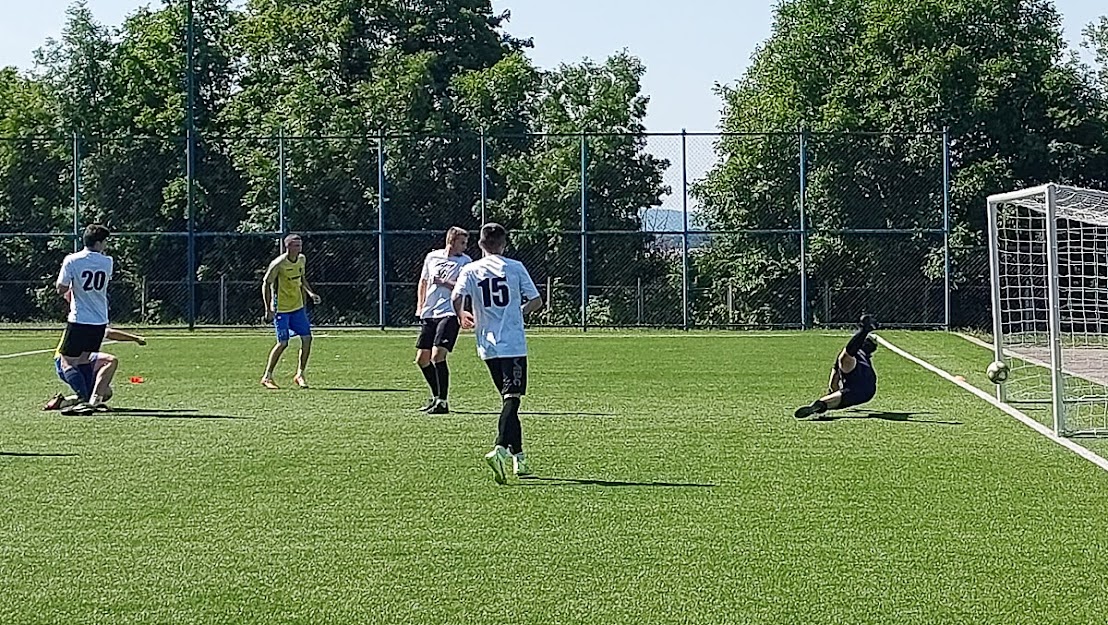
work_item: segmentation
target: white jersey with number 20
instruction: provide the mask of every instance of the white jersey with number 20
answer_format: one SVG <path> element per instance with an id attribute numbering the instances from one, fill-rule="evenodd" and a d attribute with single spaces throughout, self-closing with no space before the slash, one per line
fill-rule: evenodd
<path id="1" fill-rule="evenodd" d="M 70 311 L 67 320 L 72 323 L 95 325 L 105 325 L 109 324 L 107 289 L 113 270 L 113 259 L 109 256 L 87 249 L 65 256 L 56 284 L 60 286 L 68 286 L 71 290 Z"/>
<path id="2" fill-rule="evenodd" d="M 472 302 L 478 355 L 483 360 L 511 357 L 522 357 L 527 355 L 522 306 L 527 301 L 541 296 L 524 265 L 518 261 L 497 255 L 490 255 L 463 267 L 453 292 L 454 297 L 470 296 Z"/>

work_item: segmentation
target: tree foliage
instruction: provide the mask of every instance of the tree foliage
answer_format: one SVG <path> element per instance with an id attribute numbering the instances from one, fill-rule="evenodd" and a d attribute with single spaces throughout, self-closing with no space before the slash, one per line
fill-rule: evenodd
<path id="1" fill-rule="evenodd" d="M 1084 31 L 1082 45 L 1094 54 L 1095 76 L 1102 91 L 1102 95 L 1108 91 L 1108 16 L 1102 16 L 1096 21 L 1088 25 Z"/>
<path id="2" fill-rule="evenodd" d="M 821 285 L 837 285 L 870 294 L 857 302 L 874 312 L 906 275 L 942 276 L 941 237 L 924 232 L 942 227 L 941 142 L 936 134 L 948 127 L 951 147 L 953 243 L 958 246 L 983 244 L 984 198 L 990 193 L 1052 181 L 1101 187 L 1106 182 L 1108 139 L 1104 118 L 1096 114 L 1099 96 L 1064 44 L 1057 10 L 1046 0 L 923 0 L 898 4 L 872 0 L 787 0 L 776 9 L 772 36 L 757 50 L 749 70 L 733 88 L 720 89 L 725 101 L 724 131 L 807 129 L 806 227 L 810 228 L 808 274 L 814 286 L 808 306 L 813 307 Z M 718 143 L 721 162 L 696 189 L 706 226 L 725 229 L 799 229 L 798 139 L 795 133 L 755 139 L 729 135 Z M 698 275 L 706 281 L 733 279 L 746 295 L 797 292 L 798 247 L 758 235 L 724 238 L 700 258 Z M 845 229 L 903 229 L 917 232 L 878 240 L 840 234 Z M 907 131 L 927 134 L 871 137 L 840 132 Z M 981 269 L 961 264 L 962 278 Z M 914 290 L 925 294 L 930 287 L 922 282 Z"/>
<path id="3" fill-rule="evenodd" d="M 122 236 L 114 244 L 123 277 L 112 305 L 117 312 L 139 308 L 141 278 L 167 282 L 152 298 L 185 302 L 179 282 L 191 277 L 205 283 L 226 274 L 246 281 L 274 249 L 271 238 L 250 235 L 291 229 L 317 233 L 309 242 L 316 279 L 367 284 L 377 277 L 377 237 L 326 232 L 373 232 L 381 223 L 390 231 L 413 232 L 386 238 L 386 281 L 412 282 L 420 259 L 441 237 L 413 234 L 458 225 L 475 228 L 482 216 L 482 142 L 487 153 L 487 214 L 513 226 L 547 233 L 577 227 L 580 190 L 565 194 L 580 170 L 578 133 L 641 131 L 647 103 L 641 92 L 642 63 L 625 53 L 599 64 L 586 61 L 547 72 L 534 67 L 526 55 L 531 43 L 505 32 L 509 15 L 494 13 L 490 0 L 247 0 L 194 0 L 195 65 L 186 68 L 185 0 L 163 0 L 160 6 L 137 9 L 116 29 L 99 24 L 83 0 L 71 6 L 62 36 L 40 49 L 31 75 L 7 69 L 0 73 L 0 137 L 13 138 L 0 142 L 0 219 L 5 231 L 66 232 L 72 225 L 72 150 L 77 149 L 81 221 L 106 221 L 114 230 L 147 233 L 186 231 L 188 222 L 186 74 L 195 76 L 196 169 L 192 172 L 195 225 L 200 232 L 238 232 L 239 238 L 200 238 L 197 268 L 186 266 L 185 239 L 179 236 Z M 590 137 L 590 228 L 635 228 L 640 210 L 660 203 L 662 162 L 646 153 L 642 139 L 628 136 Z M 546 257 L 546 236 L 521 235 L 516 252 L 534 259 Z M 561 277 L 576 260 L 575 236 L 561 243 L 561 263 L 548 270 Z M 630 238 L 621 249 L 645 267 L 645 240 Z M 414 295 L 397 286 L 388 301 L 403 322 L 410 306 L 393 305 Z M 357 299 L 376 297 L 376 288 L 349 293 L 345 306 L 376 310 Z M 573 134 L 568 141 L 545 141 L 532 135 L 537 132 Z M 202 310 L 217 305 L 208 289 L 200 289 Z M 166 319 L 178 316 L 167 304 L 155 307 Z M 37 252 L 30 250 L 19 261 L 33 264 Z M 381 190 L 377 173 L 383 159 L 385 187 Z M 60 238 L 52 244 L 63 250 L 70 243 Z"/>

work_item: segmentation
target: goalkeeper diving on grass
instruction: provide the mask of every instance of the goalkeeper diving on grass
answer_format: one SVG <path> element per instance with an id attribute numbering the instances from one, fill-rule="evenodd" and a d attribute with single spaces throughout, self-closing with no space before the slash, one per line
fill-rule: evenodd
<path id="1" fill-rule="evenodd" d="M 827 395 L 807 405 L 799 407 L 793 415 L 798 419 L 817 419 L 826 412 L 861 405 L 872 400 L 876 393 L 877 385 L 877 376 L 873 366 L 872 357 L 877 348 L 877 340 L 869 334 L 879 326 L 872 315 L 861 316 L 858 329 L 838 356 L 832 371 Z"/>

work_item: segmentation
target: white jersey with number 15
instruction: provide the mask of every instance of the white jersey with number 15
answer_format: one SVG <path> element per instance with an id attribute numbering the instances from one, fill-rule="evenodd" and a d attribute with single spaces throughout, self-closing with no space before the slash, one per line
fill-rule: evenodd
<path id="1" fill-rule="evenodd" d="M 71 323 L 95 325 L 105 325 L 109 324 L 107 289 L 113 270 L 113 259 L 109 256 L 87 249 L 65 256 L 56 284 L 60 286 L 67 286 L 71 289 L 70 312 L 67 320 Z"/>
<path id="2" fill-rule="evenodd" d="M 522 306 L 525 302 L 540 297 L 539 292 L 524 265 L 518 261 L 497 255 L 490 255 L 463 267 L 453 292 L 454 297 L 469 296 L 472 300 L 478 356 L 484 360 L 498 358 L 526 356 L 527 352 Z"/>

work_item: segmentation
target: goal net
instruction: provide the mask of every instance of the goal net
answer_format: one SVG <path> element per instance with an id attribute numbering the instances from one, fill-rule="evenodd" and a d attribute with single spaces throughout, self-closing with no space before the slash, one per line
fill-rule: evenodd
<path id="1" fill-rule="evenodd" d="M 997 387 L 1001 401 L 1041 408 L 1059 435 L 1108 435 L 1108 193 L 1053 184 L 989 197 L 988 204 L 989 232 L 994 334 L 996 358 L 1007 363 L 1011 371 L 1007 382 Z"/>

